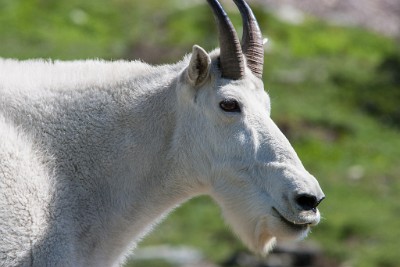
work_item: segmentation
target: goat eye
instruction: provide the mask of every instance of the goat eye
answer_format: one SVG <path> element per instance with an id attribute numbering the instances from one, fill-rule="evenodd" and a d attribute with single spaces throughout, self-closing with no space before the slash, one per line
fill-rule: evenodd
<path id="1" fill-rule="evenodd" d="M 226 99 L 222 101 L 221 100 L 220 105 L 219 103 L 221 109 L 227 112 L 241 112 L 240 107 L 237 101 L 232 99 Z"/>

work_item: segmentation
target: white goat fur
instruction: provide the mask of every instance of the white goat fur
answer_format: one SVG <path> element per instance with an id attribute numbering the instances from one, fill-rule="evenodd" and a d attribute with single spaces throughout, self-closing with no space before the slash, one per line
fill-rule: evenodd
<path id="1" fill-rule="evenodd" d="M 152 66 L 139 62 L 125 62 L 85 61 L 65 62 L 0 60 L 0 266 L 117 266 L 122 263 L 127 252 L 161 219 L 176 206 L 195 195 L 210 194 L 222 208 L 224 215 L 235 231 L 251 249 L 260 252 L 268 250 L 273 239 L 295 238 L 306 235 L 310 224 L 319 223 L 319 212 L 313 213 L 298 210 L 292 196 L 301 193 L 323 195 L 317 181 L 306 171 L 289 143 L 270 118 L 269 96 L 264 92 L 262 81 L 247 69 L 245 78 L 234 81 L 221 78 L 217 64 L 218 50 L 209 54 L 195 45 L 192 55 L 173 65 Z M 218 106 L 219 100 L 233 97 L 241 103 L 242 112 L 237 114 L 224 113 Z M 304 223 L 296 228 L 284 221 L 274 210 L 291 222 Z M 200 84 L 196 83 L 199 76 L 203 77 Z"/>

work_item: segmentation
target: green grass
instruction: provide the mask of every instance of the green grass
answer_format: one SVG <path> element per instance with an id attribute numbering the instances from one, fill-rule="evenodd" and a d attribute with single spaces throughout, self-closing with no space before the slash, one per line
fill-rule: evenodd
<path id="1" fill-rule="evenodd" d="M 320 208 L 324 218 L 319 226 L 315 228 L 309 238 L 321 244 L 327 255 L 359 267 L 386 266 L 400 266 L 399 246 L 400 190 L 400 138 L 397 121 L 399 97 L 398 67 L 396 60 L 400 54 L 394 41 L 360 29 L 331 26 L 313 19 L 296 26 L 283 23 L 261 9 L 255 8 L 256 14 L 265 33 L 271 41 L 265 59 L 264 81 L 272 100 L 272 116 L 288 137 L 306 166 L 319 180 L 327 196 Z M 12 1 L 0 0 L 0 57 L 28 58 L 35 57 L 68 59 L 99 58 L 111 59 L 140 57 L 145 59 L 148 54 L 154 54 L 164 62 L 176 61 L 191 50 L 191 46 L 196 43 L 208 49 L 217 46 L 216 30 L 207 5 L 178 7 L 175 1 L 150 0 L 145 2 L 136 0 L 90 1 L 54 1 L 46 0 Z M 188 245 L 200 248 L 207 258 L 220 262 L 235 251 L 245 249 L 222 220 L 218 207 L 207 197 L 200 197 L 192 200 L 175 211 L 142 242 L 140 246 L 166 243 L 174 245 Z M 235 12 L 230 14 L 235 24 L 240 26 L 240 16 Z M 144 47 L 145 54 L 140 54 L 139 47 Z M 387 62 L 394 62 L 391 67 L 387 68 Z M 157 261 L 154 266 L 162 266 Z"/>

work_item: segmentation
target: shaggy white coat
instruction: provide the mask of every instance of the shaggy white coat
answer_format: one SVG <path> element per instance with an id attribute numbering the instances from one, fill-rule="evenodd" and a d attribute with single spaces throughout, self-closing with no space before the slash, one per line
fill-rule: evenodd
<path id="1" fill-rule="evenodd" d="M 218 51 L 209 54 L 195 45 L 192 55 L 173 65 L 152 66 L 139 62 L 76 61 L 72 62 L 32 60 L 28 61 L 0 60 L 0 266 L 117 266 L 123 262 L 124 257 L 147 232 L 170 211 L 185 200 L 200 194 L 210 194 L 222 208 L 224 215 L 235 231 L 249 248 L 260 252 L 268 250 L 273 239 L 294 238 L 307 234 L 309 224 L 319 223 L 319 213 L 313 214 L 303 212 L 294 204 L 293 196 L 300 193 L 323 195 L 318 182 L 306 171 L 289 143 L 270 118 L 270 103 L 261 81 L 248 70 L 244 79 L 236 81 L 221 79 L 217 63 Z M 234 114 L 223 112 L 219 106 L 220 100 L 235 98 L 241 104 L 241 112 Z M 300 226 L 290 225 L 284 218 Z"/>

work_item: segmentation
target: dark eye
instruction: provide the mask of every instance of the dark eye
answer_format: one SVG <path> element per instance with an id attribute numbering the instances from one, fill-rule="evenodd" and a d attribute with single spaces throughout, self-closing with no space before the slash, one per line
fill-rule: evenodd
<path id="1" fill-rule="evenodd" d="M 237 101 L 233 99 L 226 99 L 222 101 L 221 100 L 220 105 L 219 103 L 221 109 L 227 112 L 241 112 L 240 107 Z"/>

